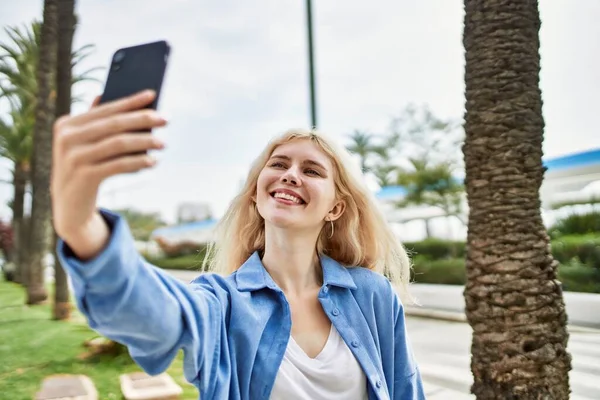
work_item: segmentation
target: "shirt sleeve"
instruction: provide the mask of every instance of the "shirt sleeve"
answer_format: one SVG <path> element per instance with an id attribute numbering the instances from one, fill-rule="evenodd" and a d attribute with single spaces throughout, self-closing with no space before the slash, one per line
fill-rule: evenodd
<path id="1" fill-rule="evenodd" d="M 84 262 L 78 259 L 63 241 L 59 240 L 57 247 L 59 260 L 71 279 L 76 304 L 87 319 L 90 327 L 104 336 L 127 346 L 134 361 L 148 373 L 153 375 L 165 371 L 182 348 L 186 354 L 184 372 L 190 383 L 202 376 L 203 380 L 209 379 L 218 361 L 220 344 L 225 336 L 223 330 L 223 305 L 210 285 L 199 283 L 188 286 L 145 261 L 135 248 L 133 238 L 124 219 L 116 214 L 101 209 L 102 214 L 111 229 L 111 236 L 107 245 L 100 254 L 93 259 Z"/>
<path id="2" fill-rule="evenodd" d="M 394 325 L 395 340 L 394 347 L 394 382 L 393 399 L 412 400 L 425 400 L 425 395 L 421 375 L 411 347 L 406 327 L 404 309 L 396 292 L 392 290 L 393 301 Z"/>

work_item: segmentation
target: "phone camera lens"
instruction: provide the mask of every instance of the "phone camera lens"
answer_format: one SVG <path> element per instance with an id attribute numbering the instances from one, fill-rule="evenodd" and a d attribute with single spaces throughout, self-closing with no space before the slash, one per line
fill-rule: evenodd
<path id="1" fill-rule="evenodd" d="M 125 53 L 123 51 L 119 51 L 115 53 L 113 61 L 116 63 L 118 63 L 122 61 L 125 57 Z"/>
<path id="2" fill-rule="evenodd" d="M 118 71 L 121 67 L 121 63 L 125 57 L 125 52 L 121 50 L 115 53 L 113 57 L 113 61 L 111 67 L 112 71 Z"/>

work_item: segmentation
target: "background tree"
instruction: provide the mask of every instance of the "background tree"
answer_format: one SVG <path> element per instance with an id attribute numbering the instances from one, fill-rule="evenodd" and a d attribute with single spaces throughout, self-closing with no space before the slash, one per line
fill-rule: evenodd
<path id="1" fill-rule="evenodd" d="M 377 139 L 374 135 L 356 129 L 352 134 L 348 135 L 351 142 L 347 147 L 349 151 L 357 155 L 359 158 L 361 170 L 364 173 L 370 170 L 369 163 L 370 158 L 376 151 L 376 145 L 373 141 Z"/>
<path id="2" fill-rule="evenodd" d="M 392 121 L 391 130 L 397 144 L 395 150 L 403 163 L 395 172 L 396 179 L 395 183 L 404 187 L 406 191 L 404 198 L 396 204 L 400 209 L 409 206 L 423 206 L 436 208 L 442 211 L 444 215 L 455 217 L 464 224 L 464 183 L 456 176 L 462 174 L 462 163 L 460 147 L 464 137 L 463 132 L 455 121 L 439 118 L 426 105 L 419 107 L 411 103 L 400 115 Z M 425 221 L 427 238 L 432 236 L 428 217 Z"/>
<path id="3" fill-rule="evenodd" d="M 27 247 L 19 244 L 27 242 L 28 230 L 27 222 L 24 218 L 24 204 L 26 188 L 30 178 L 30 167 L 32 148 L 32 134 L 34 122 L 37 82 L 35 74 L 38 65 L 41 24 L 35 23 L 23 29 L 16 27 L 9 27 L 5 29 L 9 39 L 8 43 L 0 43 L 0 96 L 9 102 L 8 120 L 0 119 L 0 155 L 13 162 L 13 198 L 11 204 L 13 219 L 12 223 L 14 235 L 14 253 L 13 262 L 15 266 L 15 281 L 25 284 L 27 275 L 22 262 L 27 254 Z"/>
<path id="4" fill-rule="evenodd" d="M 24 258 L 23 254 L 24 250 L 18 245 L 22 240 L 26 240 L 27 231 L 24 218 L 24 202 L 30 167 L 30 157 L 32 144 L 30 130 L 31 126 L 26 125 L 28 121 L 23 119 L 21 114 L 18 110 L 10 112 L 11 122 L 6 122 L 0 116 L 0 156 L 8 159 L 12 161 L 14 166 L 12 172 L 13 198 L 10 203 L 13 216 L 12 224 L 14 235 L 14 239 L 12 245 L 14 248 L 12 262 L 15 267 L 14 277 L 16 282 L 25 283 L 25 278 L 20 267 L 20 261 Z"/>
<path id="5" fill-rule="evenodd" d="M 76 22 L 75 11 L 75 0 L 61 0 L 58 6 L 58 30 L 56 87 L 57 91 L 55 116 L 57 118 L 63 115 L 70 114 L 71 109 L 72 67 L 72 45 Z M 56 255 L 57 236 L 53 229 L 53 236 L 54 268 L 55 288 L 54 295 L 53 318 L 59 320 L 64 320 L 69 319 L 71 311 L 71 305 L 69 299 L 70 295 L 67 276 Z"/>
<path id="6" fill-rule="evenodd" d="M 466 168 L 466 189 L 469 207 L 466 266 L 467 270 L 467 283 L 465 288 L 466 314 L 473 331 L 471 367 L 474 378 L 472 392 L 480 399 L 568 399 L 571 363 L 567 348 L 568 335 L 566 327 L 567 317 L 560 284 L 557 280 L 557 263 L 550 252 L 549 239 L 541 217 L 539 192 L 544 173 L 542 162 L 543 120 L 539 73 L 540 68 L 539 41 L 540 18 L 536 1 L 465 0 L 464 34 L 466 99 L 464 156 Z"/>
<path id="7" fill-rule="evenodd" d="M 434 114 L 427 105 L 418 106 L 410 103 L 390 124 L 390 136 L 394 137 L 394 150 L 403 156 L 422 160 L 424 159 L 433 164 L 439 162 L 447 162 L 458 168 L 463 164 L 460 150 L 460 146 L 464 139 L 464 134 L 458 122 L 451 119 L 443 119 Z"/>
<path id="8" fill-rule="evenodd" d="M 361 171 L 366 174 L 372 174 L 376 179 L 380 186 L 386 186 L 393 183 L 391 176 L 393 172 L 397 167 L 393 162 L 392 158 L 393 152 L 397 145 L 397 135 L 393 134 L 389 134 L 377 135 L 358 130 L 355 130 L 352 134 L 348 135 L 350 142 L 346 147 L 348 151 L 356 155 L 359 159 Z"/>
<path id="9" fill-rule="evenodd" d="M 166 224 L 162 219 L 158 213 L 152 213 L 144 212 L 129 208 L 124 209 L 114 210 L 116 212 L 120 214 L 126 220 L 134 238 L 141 241 L 148 241 L 153 231 L 161 227 L 166 226 Z"/>
<path id="10" fill-rule="evenodd" d="M 6 281 L 14 281 L 14 263 L 12 262 L 13 254 L 13 231 L 10 225 L 0 220 L 0 249 L 2 252 L 4 259 L 4 264 L 0 267 L 2 270 L 3 276 Z"/>
<path id="11" fill-rule="evenodd" d="M 391 123 L 389 131 L 382 135 L 365 134 L 358 131 L 350 135 L 351 143 L 347 146 L 348 150 L 358 155 L 365 172 L 373 175 L 381 187 L 399 185 L 405 189 L 405 196 L 396 203 L 396 207 L 419 206 L 436 207 L 448 216 L 454 216 L 464 223 L 464 187 L 460 178 L 462 166 L 460 147 L 463 137 L 462 131 L 456 122 L 439 118 L 426 106 L 418 107 L 410 103 Z M 427 237 L 432 236 L 428 217 L 425 221 Z"/>
<path id="12" fill-rule="evenodd" d="M 33 135 L 33 129 L 35 122 L 35 106 L 37 99 L 38 86 L 36 74 L 39 61 L 39 53 L 41 38 L 41 22 L 35 21 L 23 27 L 9 27 L 5 29 L 9 40 L 5 43 L 0 43 L 0 98 L 8 103 L 9 109 L 6 117 L 0 117 L 0 156 L 13 161 L 13 185 L 14 195 L 10 205 L 13 213 L 14 246 L 13 259 L 16 269 L 16 280 L 25 284 L 24 261 L 29 249 L 28 220 L 24 216 L 26 188 L 30 185 L 30 176 Z M 91 52 L 93 45 L 86 45 L 73 52 L 71 65 L 75 66 L 82 62 Z M 72 79 L 73 84 L 83 81 L 95 80 L 90 75 L 99 68 L 93 68 L 81 73 L 74 75 Z M 73 97 L 72 102 L 81 100 Z"/>
<path id="13" fill-rule="evenodd" d="M 0 81 L 0 89 L 3 96 L 8 96 L 9 101 L 17 99 L 21 107 L 27 112 L 34 113 L 36 100 L 37 88 L 37 83 L 36 74 L 39 58 L 39 46 L 41 39 L 41 22 L 35 22 L 30 26 L 26 26 L 22 29 L 18 27 L 6 27 L 5 31 L 9 39 L 8 44 L 0 43 L 0 49 L 3 53 L 0 57 L 0 76 L 3 78 Z"/>
<path id="14" fill-rule="evenodd" d="M 51 226 L 50 222 L 51 210 L 49 187 L 52 152 L 52 126 L 54 119 L 56 93 L 52 90 L 55 77 L 57 54 L 58 0 L 45 0 L 44 5 L 38 68 L 37 73 L 38 91 L 37 95 L 32 159 L 32 211 L 31 216 L 29 252 L 27 259 L 28 280 L 27 285 L 27 304 L 37 304 L 47 299 L 47 293 L 44 283 L 45 258 L 49 247 L 51 235 Z"/>
<path id="15" fill-rule="evenodd" d="M 453 169 L 449 163 L 440 162 L 431 166 L 426 159 L 410 159 L 411 169 L 401 170 L 397 173 L 397 184 L 402 186 L 406 189 L 404 197 L 396 203 L 398 208 L 404 208 L 408 206 L 426 206 L 438 208 L 447 216 L 452 216 L 457 218 L 465 225 L 465 221 L 463 216 L 464 212 L 463 202 L 464 194 L 464 184 L 453 175 Z M 429 224 L 429 219 L 425 220 L 426 232 L 427 238 L 432 236 Z"/>

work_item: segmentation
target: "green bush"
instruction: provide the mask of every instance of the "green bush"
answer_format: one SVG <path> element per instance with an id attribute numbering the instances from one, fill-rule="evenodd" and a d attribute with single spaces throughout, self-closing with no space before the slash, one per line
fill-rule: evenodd
<path id="1" fill-rule="evenodd" d="M 591 268 L 575 261 L 567 264 L 560 265 L 558 272 L 558 278 L 562 283 L 564 291 L 570 291 L 596 293 L 600 293 L 600 270 L 598 269 Z"/>
<path id="2" fill-rule="evenodd" d="M 466 281 L 465 259 L 459 258 L 432 260 L 422 256 L 418 256 L 413 259 L 413 269 L 411 275 L 411 281 L 418 283 L 431 283 L 440 284 L 463 285 Z"/>
<path id="3" fill-rule="evenodd" d="M 600 210 L 583 214 L 573 214 L 556 222 L 549 230 L 550 236 L 555 239 L 567 235 L 575 235 L 598 234 L 600 231 Z"/>
<path id="4" fill-rule="evenodd" d="M 204 254 L 206 250 L 207 246 L 203 244 L 200 244 L 192 242 L 179 242 L 174 244 L 167 242 L 158 236 L 155 240 L 158 245 L 162 251 L 166 256 L 170 258 L 196 254 L 200 253 Z"/>
<path id="5" fill-rule="evenodd" d="M 562 264 L 570 263 L 572 261 L 578 261 L 590 267 L 596 268 L 600 269 L 600 236 L 591 234 L 586 235 L 577 235 L 563 236 L 552 241 L 551 245 L 553 256 Z M 434 261 L 459 258 L 465 258 L 466 247 L 464 242 L 452 241 L 431 238 L 420 242 L 409 242 L 404 244 L 412 259 L 420 258 Z"/>
<path id="6" fill-rule="evenodd" d="M 411 257 L 424 257 L 431 260 L 458 258 L 463 258 L 465 255 L 465 243 L 461 241 L 451 241 L 434 238 L 430 238 L 417 242 L 406 242 L 404 245 Z"/>
<path id="7" fill-rule="evenodd" d="M 411 274 L 411 281 L 418 283 L 443 284 L 464 285 L 466 281 L 466 272 L 464 259 L 429 260 L 423 257 L 415 257 L 413 260 L 413 270 Z M 579 292 L 600 293 L 600 270 L 592 268 L 576 261 L 573 261 L 568 263 L 560 265 L 558 271 L 558 278 L 561 282 L 565 291 Z"/>
<path id="8" fill-rule="evenodd" d="M 198 271 L 201 270 L 204 256 L 203 254 L 192 254 L 188 255 L 174 257 L 170 257 L 158 258 L 146 257 L 147 261 L 156 266 L 165 269 L 188 270 L 194 270 Z"/>
<path id="9" fill-rule="evenodd" d="M 579 262 L 585 266 L 594 268 L 600 271 L 600 236 L 596 235 L 573 235 L 569 236 L 563 236 L 551 242 L 553 257 L 562 264 L 567 264 L 573 262 Z"/>

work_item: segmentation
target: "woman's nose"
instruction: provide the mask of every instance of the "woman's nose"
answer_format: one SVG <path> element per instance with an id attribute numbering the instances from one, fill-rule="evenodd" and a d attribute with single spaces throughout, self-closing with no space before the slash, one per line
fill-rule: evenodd
<path id="1" fill-rule="evenodd" d="M 300 180 L 299 179 L 296 171 L 295 168 L 290 168 L 282 175 L 281 182 L 293 185 L 298 185 Z"/>

